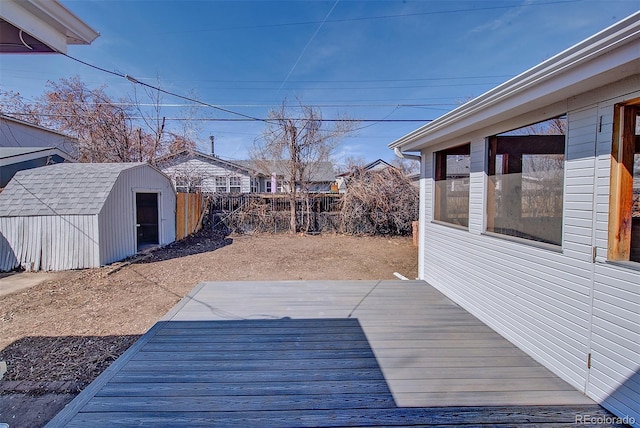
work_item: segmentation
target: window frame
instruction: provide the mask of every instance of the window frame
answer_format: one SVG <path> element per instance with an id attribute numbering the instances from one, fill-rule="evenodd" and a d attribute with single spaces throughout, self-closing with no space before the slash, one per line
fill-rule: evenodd
<path id="1" fill-rule="evenodd" d="M 640 259 L 631 259 L 633 243 L 638 247 L 638 242 L 633 242 L 632 237 L 634 231 L 633 224 L 633 215 L 634 203 L 633 199 L 634 163 L 635 154 L 640 152 L 640 139 L 636 132 L 638 118 L 640 114 L 640 98 L 614 105 L 614 111 L 611 156 L 608 230 L 607 260 L 633 263 L 638 264 Z"/>
<path id="2" fill-rule="evenodd" d="M 447 180 L 447 156 L 468 156 L 470 162 L 471 150 L 471 143 L 469 142 L 457 146 L 434 152 L 434 172 L 433 176 L 434 182 L 433 217 L 433 221 L 439 223 L 450 226 L 459 227 L 468 230 L 469 226 L 470 212 L 470 185 L 467 191 L 467 213 L 466 224 L 461 224 L 450 221 L 446 218 L 447 198 L 447 193 L 443 194 L 438 182 Z M 470 171 L 467 179 L 470 184 Z"/>
<path id="3" fill-rule="evenodd" d="M 242 177 L 238 176 L 230 176 L 228 181 L 229 183 L 229 193 L 241 193 L 242 191 Z M 236 185 L 232 182 L 237 181 Z"/>
<path id="4" fill-rule="evenodd" d="M 487 183 L 485 199 L 486 209 L 485 233 L 494 236 L 551 249 L 561 249 L 564 233 L 565 187 L 567 140 L 567 134 L 540 134 L 524 135 L 498 134 L 487 137 Z M 492 178 L 498 175 L 523 174 L 523 164 L 524 156 L 547 155 L 563 155 L 562 179 L 562 206 L 560 210 L 560 234 L 553 243 L 541 236 L 523 236 L 527 232 L 515 230 L 519 234 L 512 234 L 496 231 L 495 222 L 498 217 L 496 211 L 496 185 L 492 182 Z M 522 182 L 520 188 L 520 204 L 518 212 L 520 219 L 529 218 L 522 215 Z M 496 175 L 496 164 L 498 155 L 502 156 L 501 172 Z M 526 150 L 522 149 L 515 151 L 518 146 L 526 146 Z M 508 149 L 500 150 L 499 145 L 508 146 Z M 559 150 L 560 138 L 562 138 L 562 151 Z M 558 141 L 550 140 L 557 137 Z M 532 144 L 532 143 L 536 139 L 540 140 Z"/>
<path id="5" fill-rule="evenodd" d="M 218 193 L 228 193 L 229 191 L 228 185 L 229 183 L 228 177 L 224 176 L 216 176 L 214 179 L 215 188 L 215 192 Z M 225 184 L 220 184 L 223 180 Z"/>

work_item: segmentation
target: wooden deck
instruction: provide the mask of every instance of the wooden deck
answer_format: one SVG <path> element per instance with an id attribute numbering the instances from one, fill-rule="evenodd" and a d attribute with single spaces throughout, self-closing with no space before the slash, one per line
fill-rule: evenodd
<path id="1" fill-rule="evenodd" d="M 558 426 L 574 424 L 576 415 L 609 415 L 606 411 L 582 395 L 423 281 L 294 281 L 288 282 L 230 282 L 201 284 L 47 425 L 52 427 L 149 426 L 193 427 L 206 426 L 337 426 L 494 425 L 500 423 L 513 425 Z"/>

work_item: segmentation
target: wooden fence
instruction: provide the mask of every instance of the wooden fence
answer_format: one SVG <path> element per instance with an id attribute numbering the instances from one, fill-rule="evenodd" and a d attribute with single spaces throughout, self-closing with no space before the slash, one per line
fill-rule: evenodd
<path id="1" fill-rule="evenodd" d="M 246 232 L 252 231 L 276 233 L 290 231 L 290 200 L 287 194 L 210 194 L 210 206 L 213 227 L 224 226 L 231 230 Z M 312 194 L 305 197 L 299 197 L 296 201 L 296 207 L 298 230 L 304 231 L 308 233 L 317 233 L 331 231 L 337 231 L 339 227 L 340 205 L 340 194 Z"/>
<path id="2" fill-rule="evenodd" d="M 176 220 L 176 240 L 182 239 L 190 234 L 198 231 L 202 226 L 202 221 L 204 214 L 204 196 L 200 193 L 182 193 L 177 193 Z"/>

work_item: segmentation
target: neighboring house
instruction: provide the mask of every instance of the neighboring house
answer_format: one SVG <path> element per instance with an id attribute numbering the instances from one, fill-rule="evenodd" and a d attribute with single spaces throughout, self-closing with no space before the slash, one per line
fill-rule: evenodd
<path id="1" fill-rule="evenodd" d="M 363 167 L 364 170 L 382 170 L 388 168 L 395 168 L 394 166 L 387 162 L 381 159 L 377 159 L 377 160 L 372 162 L 368 164 Z"/>
<path id="2" fill-rule="evenodd" d="M 247 193 L 257 191 L 257 173 L 251 169 L 233 162 L 223 160 L 215 156 L 206 154 L 196 151 L 184 151 L 166 156 L 158 160 L 157 165 L 173 182 L 177 192 L 196 192 L 194 191 L 225 193 Z"/>
<path id="3" fill-rule="evenodd" d="M 75 159 L 65 152 L 57 148 L 47 147 L 4 147 L 0 146 L 0 189 L 4 188 L 15 174 L 18 171 L 59 163 L 68 162 L 75 162 Z"/>
<path id="4" fill-rule="evenodd" d="M 0 271 L 8 271 L 19 267 L 34 271 L 43 270 L 50 271 L 99 267 L 125 258 L 149 246 L 162 245 L 174 242 L 176 233 L 175 218 L 176 196 L 170 179 L 155 168 L 145 163 L 62 163 L 18 172 L 0 195 Z"/>
<path id="5" fill-rule="evenodd" d="M 381 159 L 378 159 L 362 167 L 361 170 L 368 171 L 380 171 L 384 170 L 388 168 L 397 168 L 389 163 Z M 336 177 L 337 188 L 339 193 L 346 193 L 348 186 L 349 179 L 353 176 L 353 171 L 347 171 L 347 172 L 340 174 Z M 411 179 L 413 182 L 414 180 L 412 177 Z"/>
<path id="6" fill-rule="evenodd" d="M 632 175 L 634 160 L 639 157 L 640 101 L 640 13 L 636 13 L 519 75 L 390 144 L 400 157 L 407 150 L 421 153 L 419 275 L 576 388 L 634 426 L 640 426 L 640 259 L 633 254 L 640 247 L 638 213 L 633 213 L 631 199 L 638 182 Z M 508 131 L 563 115 L 567 120 L 567 136 L 505 136 Z M 469 167 L 469 176 L 450 172 L 451 159 L 461 158 Z M 468 180 L 468 185 L 457 188 L 455 180 Z"/>
<path id="7" fill-rule="evenodd" d="M 206 154 L 196 151 L 184 151 L 179 153 L 166 156 L 158 160 L 157 164 L 160 169 L 171 178 L 178 192 L 188 192 L 199 191 L 213 193 L 279 193 L 287 191 L 286 181 L 289 176 L 284 161 L 262 161 L 240 160 L 229 161 L 223 160 L 216 156 Z M 329 162 L 318 162 L 309 172 L 309 192 L 330 192 L 331 184 L 335 182 L 335 174 L 333 170 L 333 164 Z"/>
<path id="8" fill-rule="evenodd" d="M 291 179 L 287 161 L 281 160 L 242 160 L 233 162 L 255 170 L 257 175 L 259 192 L 270 193 L 278 193 L 286 192 L 290 191 L 288 183 Z M 298 187 L 297 191 L 304 190 L 313 193 L 330 193 L 332 190 L 332 186 L 336 181 L 336 176 L 334 166 L 331 162 L 323 161 L 305 165 L 303 176 L 305 183 L 305 189 Z"/>
<path id="9" fill-rule="evenodd" d="M 72 156 L 77 152 L 77 139 L 56 131 L 40 126 L 29 123 L 15 118 L 0 114 L 0 147 L 5 147 L 28 148 L 34 147 L 47 148 L 57 148 Z"/>

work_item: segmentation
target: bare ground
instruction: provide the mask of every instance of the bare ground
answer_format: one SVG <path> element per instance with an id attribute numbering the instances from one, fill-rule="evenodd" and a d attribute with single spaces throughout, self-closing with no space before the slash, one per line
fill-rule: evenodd
<path id="1" fill-rule="evenodd" d="M 7 362 L 7 372 L 0 382 L 0 422 L 8 423 L 11 428 L 42 426 L 195 286 L 202 281 L 268 280 L 312 280 L 395 279 L 393 273 L 397 272 L 411 279 L 417 276 L 417 251 L 410 238 L 360 237 L 337 235 L 307 236 L 275 235 L 238 235 L 229 237 L 203 233 L 148 254 L 143 258 L 98 269 L 67 272 L 32 288 L 0 298 L 0 361 Z"/>

